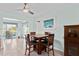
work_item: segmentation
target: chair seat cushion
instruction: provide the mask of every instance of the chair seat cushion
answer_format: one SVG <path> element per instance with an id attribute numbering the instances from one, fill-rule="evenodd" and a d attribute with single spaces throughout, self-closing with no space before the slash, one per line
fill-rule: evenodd
<path id="1" fill-rule="evenodd" d="M 34 45 L 38 43 L 34 40 L 32 40 L 31 43 L 32 44 Z"/>
<path id="2" fill-rule="evenodd" d="M 48 39 L 44 39 L 44 41 L 42 42 L 44 45 L 48 45 Z"/>

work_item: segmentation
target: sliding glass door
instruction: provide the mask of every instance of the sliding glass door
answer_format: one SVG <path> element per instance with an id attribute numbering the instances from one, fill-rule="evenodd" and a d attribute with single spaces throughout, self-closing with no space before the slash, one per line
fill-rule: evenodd
<path id="1" fill-rule="evenodd" d="M 12 23 L 8 24 L 10 23 L 4 23 L 3 26 L 3 37 L 6 39 L 15 39 L 16 37 L 16 24 L 10 24 Z"/>

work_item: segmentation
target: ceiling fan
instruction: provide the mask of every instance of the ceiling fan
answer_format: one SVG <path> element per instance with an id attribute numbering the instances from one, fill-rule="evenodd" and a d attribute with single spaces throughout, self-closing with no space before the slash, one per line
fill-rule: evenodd
<path id="1" fill-rule="evenodd" d="M 28 3 L 24 3 L 24 5 L 22 9 L 18 9 L 21 11 L 27 13 L 27 12 L 33 15 L 35 13 L 31 11 L 29 7 Z"/>

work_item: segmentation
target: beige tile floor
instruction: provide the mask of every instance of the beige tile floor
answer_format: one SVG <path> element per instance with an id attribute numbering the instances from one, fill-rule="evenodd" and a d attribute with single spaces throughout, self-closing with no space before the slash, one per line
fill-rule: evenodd
<path id="1" fill-rule="evenodd" d="M 25 49 L 25 40 L 23 39 L 12 39 L 14 40 L 8 39 L 10 40 L 4 40 L 2 41 L 3 47 L 4 48 L 0 49 L 0 56 L 26 56 L 24 55 Z M 35 52 L 33 52 L 32 51 L 31 56 L 47 56 L 47 53 L 43 51 L 41 55 L 39 55 Z M 55 50 L 55 56 L 63 56 L 63 53 L 57 50 Z M 51 52 L 50 51 L 50 56 L 53 56 Z"/>

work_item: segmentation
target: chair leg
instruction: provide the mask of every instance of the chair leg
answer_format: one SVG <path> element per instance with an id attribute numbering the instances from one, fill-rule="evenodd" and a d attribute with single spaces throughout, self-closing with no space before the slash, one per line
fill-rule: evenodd
<path id="1" fill-rule="evenodd" d="M 52 49 L 53 55 L 54 57 L 54 49 L 52 45 Z"/>
<path id="2" fill-rule="evenodd" d="M 29 51 L 28 56 L 30 56 L 30 45 L 29 47 Z"/>
<path id="3" fill-rule="evenodd" d="M 49 55 L 49 46 L 48 48 L 48 57 Z"/>
<path id="4" fill-rule="evenodd" d="M 26 48 L 25 50 L 25 56 L 26 54 Z"/>
<path id="5" fill-rule="evenodd" d="M 36 49 L 36 45 L 34 45 L 33 48 L 34 51 Z"/>
<path id="6" fill-rule="evenodd" d="M 26 44 L 25 55 L 26 55 L 27 50 L 27 46 Z"/>
<path id="7" fill-rule="evenodd" d="M 45 53 L 46 51 L 46 46 L 45 48 Z"/>
<path id="8" fill-rule="evenodd" d="M 54 53 L 54 48 L 53 51 L 53 56 L 55 56 Z"/>

